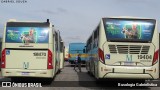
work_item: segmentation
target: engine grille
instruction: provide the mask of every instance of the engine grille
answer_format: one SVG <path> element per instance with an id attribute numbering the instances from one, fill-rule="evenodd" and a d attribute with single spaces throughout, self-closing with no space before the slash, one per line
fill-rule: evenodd
<path id="1" fill-rule="evenodd" d="M 125 54 L 148 54 L 148 53 L 150 46 L 142 45 L 109 45 L 109 47 L 110 53 L 114 53 Z"/>

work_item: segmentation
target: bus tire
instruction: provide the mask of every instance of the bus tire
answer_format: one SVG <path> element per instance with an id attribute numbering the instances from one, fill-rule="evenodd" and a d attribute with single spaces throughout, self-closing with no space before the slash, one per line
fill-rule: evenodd
<path id="1" fill-rule="evenodd" d="M 48 85 L 52 83 L 53 79 L 54 78 L 46 78 L 45 77 L 44 84 L 48 84 Z"/>
<path id="2" fill-rule="evenodd" d="M 90 71 L 87 71 L 88 74 L 91 75 Z"/>
<path id="3" fill-rule="evenodd" d="M 96 78 L 96 84 L 101 84 L 102 79 L 98 78 Z"/>
<path id="4" fill-rule="evenodd" d="M 11 82 L 18 82 L 19 81 L 17 77 L 11 77 Z"/>

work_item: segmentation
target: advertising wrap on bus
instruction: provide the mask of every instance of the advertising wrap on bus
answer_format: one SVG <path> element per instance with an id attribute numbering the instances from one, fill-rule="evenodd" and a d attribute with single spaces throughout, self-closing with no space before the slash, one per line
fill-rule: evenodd
<path id="1" fill-rule="evenodd" d="M 48 33 L 49 29 L 48 28 L 40 27 L 7 27 L 6 32 L 6 39 L 5 39 L 7 43 L 48 43 L 49 38 L 49 34 Z"/>
<path id="2" fill-rule="evenodd" d="M 104 19 L 104 23 L 106 35 L 108 41 L 137 41 L 141 42 L 142 41 L 146 42 L 150 42 L 152 41 L 153 31 L 154 33 L 155 23 L 157 21 L 153 20 L 142 20 L 134 19 L 136 20 L 128 19 Z"/>

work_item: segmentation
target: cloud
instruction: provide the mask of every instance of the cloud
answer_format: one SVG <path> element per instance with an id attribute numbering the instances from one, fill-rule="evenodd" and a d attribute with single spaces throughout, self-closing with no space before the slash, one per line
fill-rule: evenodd
<path id="1" fill-rule="evenodd" d="M 71 42 L 85 42 L 85 38 L 82 36 L 66 36 L 64 39 L 64 41 Z"/>
<path id="2" fill-rule="evenodd" d="M 81 40 L 83 38 L 80 36 L 73 36 L 71 37 L 66 37 L 66 39 L 73 40 Z"/>
<path id="3" fill-rule="evenodd" d="M 43 11 L 39 11 L 47 14 L 58 14 L 56 12 L 48 10 L 41 10 Z"/>
<path id="4" fill-rule="evenodd" d="M 68 11 L 66 9 L 62 8 L 57 8 L 54 10 L 50 10 L 44 9 L 37 12 L 40 12 L 51 15 L 57 15 L 63 13 L 67 13 Z"/>
<path id="5" fill-rule="evenodd" d="M 83 37 L 84 36 L 74 36 L 70 35 L 72 36 L 67 36 L 63 38 L 64 42 L 66 47 L 68 47 L 69 43 L 76 42 L 84 42 L 85 41 Z"/>
<path id="6" fill-rule="evenodd" d="M 69 12 L 65 9 L 63 8 L 62 8 L 57 8 L 57 11 L 63 13 Z"/>

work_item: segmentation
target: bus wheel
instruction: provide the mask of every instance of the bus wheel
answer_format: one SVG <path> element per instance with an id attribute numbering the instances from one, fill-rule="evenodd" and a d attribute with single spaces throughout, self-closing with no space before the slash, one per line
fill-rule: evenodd
<path id="1" fill-rule="evenodd" d="M 12 77 L 11 80 L 13 82 L 19 82 L 19 79 L 15 77 Z"/>
<path id="2" fill-rule="evenodd" d="M 102 79 L 98 78 L 96 78 L 96 82 L 97 84 L 101 84 L 102 82 L 101 83 Z"/>
<path id="3" fill-rule="evenodd" d="M 88 71 L 86 72 L 90 75 L 91 74 L 90 71 Z"/>
<path id="4" fill-rule="evenodd" d="M 51 84 L 53 80 L 53 78 L 45 78 L 44 83 L 45 84 Z"/>

